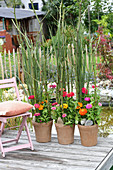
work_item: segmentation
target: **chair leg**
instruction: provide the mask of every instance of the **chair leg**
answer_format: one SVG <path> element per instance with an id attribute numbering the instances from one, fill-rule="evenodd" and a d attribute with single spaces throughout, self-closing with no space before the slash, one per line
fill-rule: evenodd
<path id="1" fill-rule="evenodd" d="M 5 153 L 3 147 L 1 139 L 1 135 L 0 138 L 0 147 L 2 154 L 3 157 L 5 157 Z"/>
<path id="2" fill-rule="evenodd" d="M 24 116 L 23 119 L 22 123 L 19 129 L 16 139 L 17 140 L 16 143 L 18 143 L 20 137 L 24 126 L 25 126 L 26 131 L 28 138 L 31 150 L 34 150 L 31 139 L 29 131 L 27 124 L 27 116 Z"/>
<path id="3" fill-rule="evenodd" d="M 1 125 L 0 133 L 2 134 L 4 130 L 5 125 L 6 124 L 2 122 Z"/>
<path id="4" fill-rule="evenodd" d="M 29 130 L 27 124 L 27 120 L 25 120 L 25 127 L 28 138 L 31 150 L 34 150 L 33 146 L 30 135 Z"/>
<path id="5" fill-rule="evenodd" d="M 16 139 L 17 140 L 16 142 L 17 144 L 19 140 L 24 126 L 25 125 L 25 121 L 27 118 L 27 116 L 24 116 L 22 122 L 22 123 L 19 129 Z"/>
<path id="6" fill-rule="evenodd" d="M 1 126 L 0 135 L 0 147 L 2 154 L 3 157 L 5 157 L 5 153 L 3 147 L 1 137 L 4 129 L 5 123 L 2 122 Z"/>

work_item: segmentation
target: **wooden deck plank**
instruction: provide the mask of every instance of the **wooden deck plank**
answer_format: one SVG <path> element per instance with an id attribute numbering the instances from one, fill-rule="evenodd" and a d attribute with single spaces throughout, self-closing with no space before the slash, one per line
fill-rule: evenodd
<path id="1" fill-rule="evenodd" d="M 104 159 L 112 148 L 113 146 L 113 138 L 105 138 L 99 137 L 98 139 L 98 143 L 96 146 L 90 147 L 85 147 L 81 145 L 80 138 L 79 136 L 75 136 L 74 144 L 66 145 L 62 145 L 58 144 L 57 136 L 53 134 L 51 142 L 45 143 L 40 143 L 36 142 L 35 136 L 34 132 L 31 132 L 31 136 L 35 151 L 31 151 L 30 149 L 24 149 L 17 151 L 6 153 L 6 157 L 4 159 L 0 154 L 0 170 L 5 169 L 12 169 L 19 170 L 23 169 L 32 170 L 38 169 L 39 170 L 46 170 L 44 169 L 51 170 L 75 170 L 73 169 L 82 170 L 95 170 L 97 166 L 99 168 L 100 164 Z M 7 132 L 5 131 L 4 130 L 3 139 L 12 138 L 16 137 L 17 131 L 13 131 L 11 130 Z M 22 144 L 28 143 L 26 134 L 23 130 L 20 142 Z M 112 153 L 108 159 L 110 163 L 110 167 L 111 166 L 113 157 Z M 104 168 L 104 165 L 102 165 L 102 168 Z"/>

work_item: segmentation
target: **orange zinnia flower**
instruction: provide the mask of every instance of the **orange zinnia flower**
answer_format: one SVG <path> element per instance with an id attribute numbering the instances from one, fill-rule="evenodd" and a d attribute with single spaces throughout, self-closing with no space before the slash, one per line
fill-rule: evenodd
<path id="1" fill-rule="evenodd" d="M 43 105 L 39 105 L 41 106 L 37 109 L 42 110 L 43 110 L 44 105 L 43 107 Z"/>
<path id="2" fill-rule="evenodd" d="M 49 101 L 45 100 L 46 103 Z"/>
<path id="3" fill-rule="evenodd" d="M 83 107 L 83 104 L 79 102 L 78 101 L 78 105 L 81 107 Z"/>
<path id="4" fill-rule="evenodd" d="M 79 110 L 79 114 L 83 116 L 86 115 L 87 111 L 88 110 L 84 108 Z"/>
<path id="5" fill-rule="evenodd" d="M 77 106 L 76 109 L 80 109 L 80 106 Z"/>
<path id="6" fill-rule="evenodd" d="M 42 100 L 41 104 L 45 103 L 43 102 Z"/>

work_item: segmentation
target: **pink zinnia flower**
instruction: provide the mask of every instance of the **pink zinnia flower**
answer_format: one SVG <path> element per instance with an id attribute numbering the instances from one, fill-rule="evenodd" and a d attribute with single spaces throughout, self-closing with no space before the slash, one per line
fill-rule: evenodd
<path id="1" fill-rule="evenodd" d="M 38 104 L 34 104 L 35 108 L 39 108 L 41 106 Z"/>
<path id="2" fill-rule="evenodd" d="M 87 97 L 83 99 L 86 101 L 90 101 L 90 99 L 91 98 Z"/>
<path id="3" fill-rule="evenodd" d="M 92 88 L 95 88 L 95 85 L 92 85 Z M 96 86 L 97 88 L 97 85 Z"/>
<path id="4" fill-rule="evenodd" d="M 102 103 L 99 102 L 98 105 L 101 106 L 102 106 Z"/>
<path id="5" fill-rule="evenodd" d="M 88 90 L 87 89 L 83 87 L 82 89 L 82 93 L 87 94 L 88 92 Z"/>
<path id="6" fill-rule="evenodd" d="M 35 113 L 34 116 L 40 116 L 40 113 Z"/>
<path id="7" fill-rule="evenodd" d="M 32 95 L 27 98 L 29 99 L 34 99 L 34 95 Z"/>
<path id="8" fill-rule="evenodd" d="M 52 88 L 56 88 L 56 85 L 51 85 L 48 87 Z"/>
<path id="9" fill-rule="evenodd" d="M 60 104 L 57 104 L 56 107 L 60 106 Z"/>
<path id="10" fill-rule="evenodd" d="M 56 107 L 53 107 L 50 109 L 55 110 L 56 110 Z"/>
<path id="11" fill-rule="evenodd" d="M 63 118 L 67 116 L 68 115 L 64 113 L 62 116 Z"/>
<path id="12" fill-rule="evenodd" d="M 88 109 L 92 108 L 92 104 L 87 104 L 86 107 Z"/>
<path id="13" fill-rule="evenodd" d="M 52 106 L 59 104 L 56 102 L 51 104 L 53 105 Z"/>

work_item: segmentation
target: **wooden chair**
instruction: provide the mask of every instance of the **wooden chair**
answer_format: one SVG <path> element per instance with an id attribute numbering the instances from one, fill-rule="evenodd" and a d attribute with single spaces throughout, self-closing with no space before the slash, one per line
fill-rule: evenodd
<path id="1" fill-rule="evenodd" d="M 5 153 L 8 152 L 17 150 L 25 148 L 31 148 L 29 149 L 33 150 L 33 147 L 29 131 L 27 124 L 27 117 L 32 117 L 32 113 L 28 112 L 20 114 L 19 115 L 11 116 L 1 116 L 0 114 L 0 120 L 2 123 L 1 122 L 0 137 L 0 147 L 2 154 L 3 157 L 5 157 Z M 6 141 L 2 141 L 1 139 L 2 133 L 4 130 L 5 123 L 7 123 L 7 119 L 19 117 L 21 117 L 22 115 L 23 119 L 21 125 L 20 125 L 18 133 L 15 139 L 11 139 Z M 15 89 L 17 96 L 18 101 L 20 101 L 19 91 L 18 90 L 16 82 L 16 80 L 14 77 L 9 79 L 0 80 L 0 89 L 12 87 L 15 87 Z M 4 149 L 3 144 L 12 142 L 16 141 L 14 142 L 18 143 L 20 137 L 24 126 L 25 126 L 25 128 L 28 138 L 29 143 L 21 145 L 19 145 L 11 147 L 5 147 Z M 16 127 L 18 127 L 17 125 Z"/>

